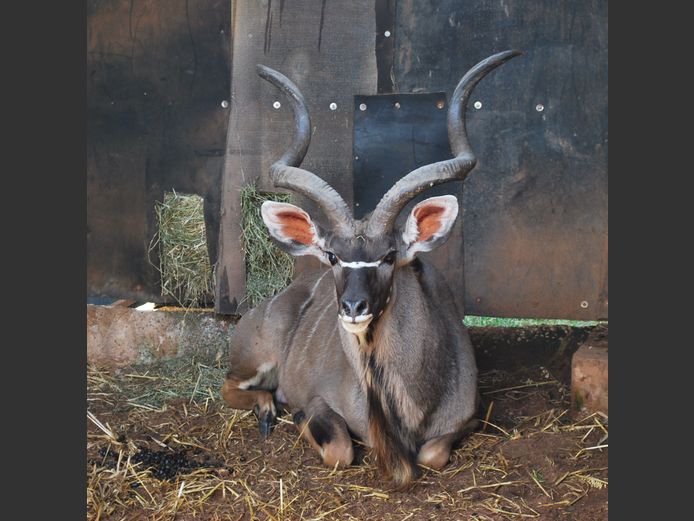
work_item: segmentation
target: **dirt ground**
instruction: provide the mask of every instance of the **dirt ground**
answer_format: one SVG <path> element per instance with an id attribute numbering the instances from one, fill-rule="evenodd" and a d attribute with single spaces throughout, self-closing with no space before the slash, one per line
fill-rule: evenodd
<path id="1" fill-rule="evenodd" d="M 367 451 L 358 445 L 358 463 L 345 470 L 324 469 L 317 454 L 299 437 L 289 415 L 282 417 L 267 441 L 261 441 L 253 413 L 228 408 L 217 394 L 226 370 L 226 361 L 188 359 L 109 371 L 90 366 L 88 372 L 87 487 L 87 518 L 91 520 L 290 520 L 317 519 L 396 520 L 494 520 L 527 518 L 592 521 L 608 519 L 608 476 L 607 417 L 599 413 L 571 415 L 569 394 L 570 356 L 590 332 L 588 328 L 540 327 L 516 329 L 481 328 L 470 330 L 479 364 L 483 427 L 465 439 L 441 472 L 422 468 L 422 476 L 406 491 L 394 491 L 380 477 Z"/>

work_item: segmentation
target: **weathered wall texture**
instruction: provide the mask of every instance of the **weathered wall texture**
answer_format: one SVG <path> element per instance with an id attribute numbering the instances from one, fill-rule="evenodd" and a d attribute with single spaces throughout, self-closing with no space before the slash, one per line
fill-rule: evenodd
<path id="1" fill-rule="evenodd" d="M 446 246 L 428 255 L 445 269 L 468 314 L 583 319 L 607 318 L 607 1 L 531 0 L 519 2 L 477 0 L 426 2 L 411 0 L 357 0 L 345 3 L 322 0 L 199 0 L 91 0 L 88 4 L 88 285 L 90 294 L 158 300 L 157 271 L 147 262 L 147 246 L 154 233 L 154 203 L 168 189 L 204 195 L 211 260 L 218 260 L 216 311 L 231 314 L 243 297 L 245 272 L 241 247 L 238 190 L 250 181 L 268 190 L 267 170 L 291 139 L 292 119 L 286 102 L 254 73 L 257 62 L 276 68 L 296 82 L 306 96 L 314 127 L 312 143 L 303 166 L 332 183 L 350 205 L 363 187 L 354 185 L 354 95 L 444 92 L 449 98 L 460 76 L 483 57 L 514 47 L 526 53 L 488 75 L 477 87 L 467 117 L 469 136 L 480 163 L 465 182 L 446 187 L 462 201 L 462 216 Z M 388 174 L 392 182 L 406 173 L 394 168 Z M 297 203 L 313 211 L 311 203 L 295 197 Z M 305 270 L 312 262 L 302 259 L 298 267 Z"/>
<path id="2" fill-rule="evenodd" d="M 266 189 L 268 168 L 291 139 L 292 121 L 286 102 L 279 111 L 272 108 L 273 100 L 284 101 L 274 88 L 255 76 L 254 63 L 269 64 L 294 79 L 306 97 L 314 124 L 313 142 L 303 166 L 330 181 L 349 203 L 359 191 L 373 190 L 372 185 L 351 185 L 351 169 L 364 166 L 349 153 L 354 139 L 350 96 L 360 94 L 446 92 L 449 98 L 460 77 L 477 62 L 494 53 L 514 47 L 526 53 L 493 72 L 478 85 L 471 101 L 482 103 L 479 109 L 470 107 L 467 114 L 469 137 L 480 163 L 464 183 L 450 183 L 445 190 L 458 196 L 464 211 L 447 245 L 428 255 L 445 272 L 454 291 L 464 300 L 466 314 L 586 319 L 607 318 L 607 1 L 582 2 L 535 0 L 519 3 L 483 0 L 426 2 L 410 0 L 331 3 L 305 0 L 291 3 L 265 1 L 236 3 L 232 87 L 235 104 L 227 146 L 221 244 L 217 309 L 228 312 L 234 309 L 243 293 L 243 256 L 238 238 L 238 189 L 255 178 Z M 385 182 L 393 182 L 407 173 L 395 160 Z M 337 102 L 337 111 L 327 109 L 331 101 Z"/>
<path id="3" fill-rule="evenodd" d="M 149 244 L 156 231 L 155 201 L 162 201 L 165 190 L 199 194 L 204 198 L 209 251 L 213 262 L 216 257 L 221 191 L 221 176 L 228 111 L 220 103 L 229 99 L 230 63 L 230 5 L 228 0 L 210 0 L 190 2 L 183 0 L 90 0 L 87 4 L 87 280 L 89 294 L 160 301 L 158 271 L 148 260 Z M 155 265 L 159 262 L 155 250 L 151 260 Z"/>
<path id="4" fill-rule="evenodd" d="M 243 297 L 245 285 L 245 268 L 240 239 L 241 211 L 238 193 L 244 184 L 256 182 L 261 189 L 272 189 L 268 176 L 270 165 L 279 158 L 291 141 L 293 133 L 293 118 L 290 106 L 276 88 L 256 75 L 256 64 L 262 64 L 278 70 L 290 78 L 304 94 L 313 125 L 311 145 L 302 166 L 324 178 L 351 204 L 352 200 L 351 159 L 352 155 L 353 95 L 357 93 L 375 94 L 377 77 L 374 51 L 375 25 L 373 0 L 358 0 L 347 2 L 317 2 L 313 0 L 296 0 L 291 2 L 240 0 L 235 2 L 232 83 L 232 111 L 228 136 L 222 199 L 223 207 L 220 236 L 217 311 L 232 312 Z M 295 201 L 320 221 L 321 217 L 310 201 L 295 196 Z M 274 101 L 281 101 L 280 109 L 273 108 Z M 337 105 L 336 110 L 329 110 L 331 102 Z"/>
<path id="5" fill-rule="evenodd" d="M 190 312 L 148 311 L 139 311 L 134 308 L 87 305 L 87 352 L 88 362 L 101 366 L 122 366 L 134 363 L 150 363 L 158 359 L 173 358 L 196 353 L 204 355 L 221 356 L 228 352 L 230 321 L 219 318 L 210 313 Z"/>

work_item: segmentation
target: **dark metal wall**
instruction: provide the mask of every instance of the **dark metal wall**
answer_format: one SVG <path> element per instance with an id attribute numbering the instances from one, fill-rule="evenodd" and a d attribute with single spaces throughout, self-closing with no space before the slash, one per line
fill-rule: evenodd
<path id="1" fill-rule="evenodd" d="M 526 52 L 495 71 L 478 85 L 471 101 L 481 101 L 482 109 L 468 111 L 468 132 L 479 162 L 464 184 L 463 215 L 466 313 L 483 315 L 593 319 L 607 316 L 607 1 L 533 0 L 518 2 L 473 0 L 429 2 L 397 0 L 394 75 L 398 92 L 452 91 L 461 73 L 491 53 L 515 47 Z"/>
<path id="2" fill-rule="evenodd" d="M 287 105 L 274 88 L 257 77 L 254 64 L 263 63 L 288 75 L 305 93 L 314 126 L 311 147 L 303 166 L 327 179 L 351 205 L 359 201 L 361 185 L 354 185 L 354 96 L 444 92 L 448 99 L 461 75 L 478 61 L 498 51 L 516 47 L 525 53 L 489 75 L 478 85 L 471 101 L 482 105 L 467 111 L 468 131 L 480 163 L 465 182 L 446 187 L 461 200 L 463 213 L 448 244 L 428 256 L 443 268 L 469 314 L 586 319 L 607 318 L 607 1 L 552 0 L 519 2 L 468 0 L 360 0 L 333 3 L 326 0 L 148 1 L 111 0 L 88 3 L 88 280 L 90 294 L 111 294 L 122 297 L 155 298 L 158 293 L 157 273 L 146 261 L 146 249 L 154 230 L 154 202 L 170 188 L 205 196 L 212 259 L 218 258 L 217 311 L 235 312 L 244 292 L 245 268 L 240 242 L 239 188 L 250 181 L 268 189 L 267 169 L 291 139 L 292 119 Z M 394 180 L 405 173 L 400 166 L 385 173 Z M 301 259 L 297 269 L 311 268 L 311 260 Z M 296 202 L 313 212 L 311 203 L 296 197 Z M 229 109 L 220 107 L 221 100 L 231 100 Z"/>
<path id="3" fill-rule="evenodd" d="M 158 272 L 147 260 L 148 246 L 156 230 L 154 207 L 166 191 L 196 193 L 204 197 L 209 249 L 212 259 L 216 258 L 221 195 L 220 190 L 228 110 L 220 106 L 223 100 L 229 100 L 230 64 L 230 5 L 228 0 L 189 1 L 185 0 L 92 0 L 87 3 L 87 133 L 87 268 L 88 294 L 160 301 Z M 158 263 L 155 251 L 152 261 Z"/>

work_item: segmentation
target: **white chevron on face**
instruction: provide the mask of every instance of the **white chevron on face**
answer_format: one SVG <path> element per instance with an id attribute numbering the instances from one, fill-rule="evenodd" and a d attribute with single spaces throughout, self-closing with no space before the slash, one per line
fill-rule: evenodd
<path id="1" fill-rule="evenodd" d="M 373 267 L 378 267 L 383 261 L 376 261 L 370 262 L 358 261 L 348 262 L 339 260 L 339 265 L 342 267 L 354 269 Z"/>

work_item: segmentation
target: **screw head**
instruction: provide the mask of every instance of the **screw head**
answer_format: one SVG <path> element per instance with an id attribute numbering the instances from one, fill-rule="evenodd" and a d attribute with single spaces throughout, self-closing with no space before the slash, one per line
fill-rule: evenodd
<path id="1" fill-rule="evenodd" d="M 384 33 L 384 35 L 386 38 L 391 36 L 391 32 L 387 30 Z"/>
<path id="2" fill-rule="evenodd" d="M 334 110 L 333 111 L 337 109 L 337 104 L 333 102 L 329 105 L 330 110 Z"/>
<path id="3" fill-rule="evenodd" d="M 436 102 L 436 105 L 437 109 L 442 109 L 445 105 L 444 101 L 442 100 L 440 100 Z"/>
<path id="4" fill-rule="evenodd" d="M 475 109 L 479 110 L 480 109 L 482 108 L 482 103 L 479 101 L 475 101 L 473 105 Z"/>
<path id="5" fill-rule="evenodd" d="M 221 103 L 221 105 L 223 108 L 227 108 L 229 106 L 229 102 L 227 100 L 223 100 Z"/>
<path id="6" fill-rule="evenodd" d="M 580 303 L 580 307 L 584 309 L 589 307 L 589 303 L 585 300 Z"/>
<path id="7" fill-rule="evenodd" d="M 359 106 L 359 108 L 361 111 L 365 111 L 367 107 L 365 103 L 361 103 Z"/>
<path id="8" fill-rule="evenodd" d="M 273 108 L 278 109 L 281 107 L 281 103 L 279 101 L 275 101 L 273 104 Z"/>
<path id="9" fill-rule="evenodd" d="M 537 104 L 535 108 L 537 110 L 535 111 L 542 112 L 544 110 L 544 106 L 541 104 Z"/>
<path id="10" fill-rule="evenodd" d="M 396 109 L 400 109 L 401 108 L 401 104 L 399 102 L 395 102 L 394 106 Z"/>

